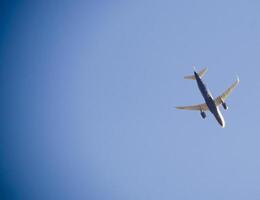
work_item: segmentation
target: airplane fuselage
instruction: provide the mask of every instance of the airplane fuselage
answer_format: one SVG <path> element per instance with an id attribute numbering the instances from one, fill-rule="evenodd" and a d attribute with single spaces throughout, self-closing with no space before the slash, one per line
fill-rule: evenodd
<path id="1" fill-rule="evenodd" d="M 196 79 L 197 84 L 202 95 L 210 111 L 215 117 L 219 124 L 223 127 L 225 126 L 225 122 L 223 117 L 219 109 L 216 105 L 214 101 L 214 99 L 204 83 L 203 82 L 197 73 L 194 70 L 194 74 Z"/>

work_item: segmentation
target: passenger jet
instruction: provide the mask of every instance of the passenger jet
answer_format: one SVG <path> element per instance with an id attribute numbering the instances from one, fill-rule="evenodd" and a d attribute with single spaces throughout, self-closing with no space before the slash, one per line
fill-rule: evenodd
<path id="1" fill-rule="evenodd" d="M 238 84 L 239 83 L 239 79 L 237 76 L 237 80 L 222 94 L 216 98 L 214 99 L 212 95 L 205 85 L 201 79 L 208 69 L 206 67 L 199 72 L 197 73 L 194 68 L 194 75 L 183 77 L 186 79 L 192 80 L 196 80 L 197 84 L 202 95 L 205 101 L 205 103 L 191 106 L 186 106 L 176 107 L 177 109 L 190 110 L 200 111 L 201 115 L 203 119 L 207 117 L 205 111 L 210 111 L 214 116 L 223 129 L 225 126 L 225 121 L 220 111 L 219 107 L 221 104 L 226 111 L 228 108 L 227 103 L 226 105 L 225 101 L 229 95 Z"/>

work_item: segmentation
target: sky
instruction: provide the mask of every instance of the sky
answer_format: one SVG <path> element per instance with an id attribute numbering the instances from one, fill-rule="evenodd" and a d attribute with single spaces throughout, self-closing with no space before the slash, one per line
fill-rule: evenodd
<path id="1" fill-rule="evenodd" d="M 260 71 L 260 21 L 260 3 L 256 1 L 208 1 L 204 0 L 192 1 L 163 0 L 103 1 L 27 1 L 0 1 L 0 79 L 1 83 L 0 180 L 0 199 L 66 199 L 110 200 L 177 199 L 181 200 L 196 199 L 200 200 L 217 199 L 259 199 L 260 193 L 259 125 L 260 89 L 259 75 Z M 235 81 L 237 74 L 240 78 L 240 83 L 227 100 L 228 111 L 221 110 L 226 120 L 226 127 L 222 129 L 209 112 L 206 119 L 202 119 L 199 112 L 193 112 L 176 110 L 175 106 L 189 105 L 203 103 L 203 99 L 194 81 L 184 80 L 183 76 L 193 74 L 193 65 L 198 70 L 208 66 L 208 71 L 203 79 L 215 97 L 220 94 Z"/>

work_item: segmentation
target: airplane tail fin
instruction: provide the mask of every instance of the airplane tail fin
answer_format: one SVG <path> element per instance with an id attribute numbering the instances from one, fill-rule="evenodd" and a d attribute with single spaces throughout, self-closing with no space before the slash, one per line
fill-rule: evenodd
<path id="1" fill-rule="evenodd" d="M 205 74 L 207 70 L 207 68 L 205 68 L 203 69 L 197 73 L 200 77 L 203 77 Z M 196 80 L 195 76 L 193 75 L 189 76 L 185 76 L 184 79 L 192 80 Z"/>

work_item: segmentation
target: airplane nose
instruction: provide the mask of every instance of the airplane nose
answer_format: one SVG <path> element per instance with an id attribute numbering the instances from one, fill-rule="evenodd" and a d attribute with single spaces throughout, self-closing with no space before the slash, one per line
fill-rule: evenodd
<path id="1" fill-rule="evenodd" d="M 224 123 L 221 121 L 219 121 L 219 123 L 223 129 L 225 127 L 225 123 Z"/>
<path id="2" fill-rule="evenodd" d="M 220 116 L 216 116 L 215 115 L 216 119 L 223 129 L 225 127 L 225 123 L 224 118 L 223 120 Z"/>

